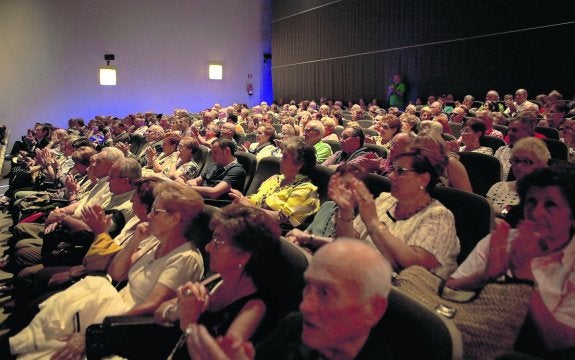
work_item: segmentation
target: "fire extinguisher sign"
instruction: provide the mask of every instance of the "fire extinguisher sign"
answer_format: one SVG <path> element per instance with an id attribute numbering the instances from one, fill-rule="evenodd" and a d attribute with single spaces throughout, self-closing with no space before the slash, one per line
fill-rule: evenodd
<path id="1" fill-rule="evenodd" d="M 253 95 L 254 91 L 253 81 L 252 78 L 252 74 L 248 74 L 248 79 L 246 89 L 247 92 L 249 96 Z"/>

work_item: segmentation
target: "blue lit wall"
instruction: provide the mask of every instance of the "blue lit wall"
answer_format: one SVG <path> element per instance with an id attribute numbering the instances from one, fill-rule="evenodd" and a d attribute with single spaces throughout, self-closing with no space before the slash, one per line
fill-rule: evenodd
<path id="1" fill-rule="evenodd" d="M 56 1 L 34 0 L 0 0 L 0 70 L 0 123 L 6 123 L 12 131 L 12 140 L 21 135 L 35 122 L 50 122 L 63 127 L 69 118 L 78 117 L 88 120 L 99 114 L 109 114 L 121 117 L 139 111 L 153 111 L 170 114 L 175 108 L 184 108 L 195 112 L 211 106 L 216 102 L 226 105 L 237 102 L 253 105 L 263 100 L 271 101 L 271 77 L 268 65 L 263 62 L 263 51 L 271 52 L 269 16 L 264 16 L 271 0 L 212 0 L 208 1 L 186 0 L 157 1 L 153 0 L 60 0 Z M 100 86 L 98 82 L 98 67 L 105 64 L 104 57 L 106 53 L 114 53 L 117 59 L 111 63 L 118 68 L 118 85 L 111 87 Z M 212 60 L 224 65 L 224 79 L 220 81 L 208 80 L 208 65 Z M 246 90 L 248 75 L 252 73 L 255 93 L 250 97 Z"/>

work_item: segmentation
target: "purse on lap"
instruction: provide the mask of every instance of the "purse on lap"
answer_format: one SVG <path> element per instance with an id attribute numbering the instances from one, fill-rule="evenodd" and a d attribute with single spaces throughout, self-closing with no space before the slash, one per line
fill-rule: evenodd
<path id="1" fill-rule="evenodd" d="M 461 332 L 463 341 L 465 359 L 493 359 L 499 356 L 513 351 L 513 347 L 527 315 L 529 303 L 533 289 L 532 285 L 525 282 L 515 281 L 495 282 L 489 283 L 477 292 L 460 291 L 447 288 L 443 286 L 443 280 L 421 266 L 412 266 L 400 272 L 394 281 L 394 285 L 408 295 L 426 306 L 451 319 Z"/>

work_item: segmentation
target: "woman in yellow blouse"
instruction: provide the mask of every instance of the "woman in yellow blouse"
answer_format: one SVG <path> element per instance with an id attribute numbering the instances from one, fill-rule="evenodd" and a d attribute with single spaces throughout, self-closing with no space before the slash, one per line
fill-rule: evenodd
<path id="1" fill-rule="evenodd" d="M 262 183 L 257 193 L 247 197 L 237 190 L 233 190 L 230 194 L 235 203 L 239 203 L 250 206 L 256 206 L 262 208 L 269 215 L 281 223 L 295 227 L 300 226 L 307 217 L 317 212 L 320 203 L 316 187 L 307 176 L 313 169 L 316 163 L 315 149 L 311 146 L 306 144 L 301 138 L 292 137 L 285 140 L 282 146 L 282 159 L 280 165 L 280 175 L 274 175 Z"/>

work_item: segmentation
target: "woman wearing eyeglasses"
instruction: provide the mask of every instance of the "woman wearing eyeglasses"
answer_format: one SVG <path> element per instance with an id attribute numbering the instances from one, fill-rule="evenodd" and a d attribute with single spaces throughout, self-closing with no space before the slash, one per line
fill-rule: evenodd
<path id="1" fill-rule="evenodd" d="M 213 234 L 212 241 L 205 246 L 210 256 L 210 269 L 217 274 L 201 283 L 189 282 L 179 288 L 177 298 L 163 304 L 155 313 L 155 320 L 161 324 L 178 322 L 184 334 L 176 346 L 174 359 L 188 358 L 185 344 L 188 337 L 186 332 L 190 325 L 199 323 L 205 325 L 213 336 L 232 334 L 238 339 L 256 341 L 260 340 L 270 329 L 280 310 L 271 299 L 281 295 L 269 287 L 271 282 L 277 281 L 278 272 L 273 269 L 281 269 L 280 246 L 280 238 L 281 231 L 277 223 L 264 214 L 262 210 L 233 203 L 215 214 L 210 224 Z"/>
<path id="2" fill-rule="evenodd" d="M 379 138 L 374 139 L 376 144 L 384 146 L 388 152 L 390 151 L 391 143 L 392 138 L 398 133 L 400 132 L 402 124 L 400 120 L 396 116 L 387 114 L 383 116 L 379 122 L 375 125 L 375 129 L 379 132 Z"/>
<path id="3" fill-rule="evenodd" d="M 457 267 L 456 258 L 459 253 L 460 247 L 456 232 L 453 214 L 439 202 L 430 196 L 439 178 L 433 159 L 435 155 L 423 147 L 413 146 L 396 156 L 388 176 L 391 181 L 391 193 L 382 193 L 375 199 L 362 181 L 353 178 L 345 180 L 337 174 L 332 176 L 329 186 L 329 197 L 338 204 L 338 213 L 336 221 L 336 237 L 355 237 L 373 243 L 391 263 L 396 271 L 414 265 L 422 266 L 445 278 Z M 355 208 L 359 209 L 359 214 L 355 216 Z"/>
<path id="4" fill-rule="evenodd" d="M 489 190 L 486 195 L 487 200 L 491 203 L 495 217 L 504 218 L 507 216 L 509 209 L 519 203 L 519 196 L 516 188 L 517 182 L 527 175 L 546 166 L 551 157 L 546 145 L 542 140 L 532 137 L 527 137 L 518 141 L 511 150 L 511 159 L 510 157 L 511 170 L 516 180 L 512 181 L 504 181 L 495 183 Z"/>
<path id="5" fill-rule="evenodd" d="M 464 152 L 476 152 L 488 155 L 493 155 L 493 151 L 491 148 L 480 145 L 481 140 L 485 134 L 486 128 L 485 124 L 481 121 L 476 119 L 469 119 L 461 131 L 461 135 L 464 145 L 460 147 L 459 151 Z"/>
<path id="6" fill-rule="evenodd" d="M 529 304 L 529 315 L 515 344 L 515 350 L 546 359 L 574 359 L 575 341 L 575 171 L 571 164 L 555 163 L 548 167 L 541 168 L 523 176 L 518 182 L 517 191 L 521 200 L 522 220 L 515 230 L 503 221 L 487 236 L 481 240 L 466 259 L 451 276 L 446 285 L 455 289 L 476 289 L 503 276 L 518 279 L 533 281 L 535 285 Z M 516 159 L 526 163 L 532 160 L 522 155 Z M 528 139 L 524 139 L 517 142 L 514 149 L 523 141 Z"/>

